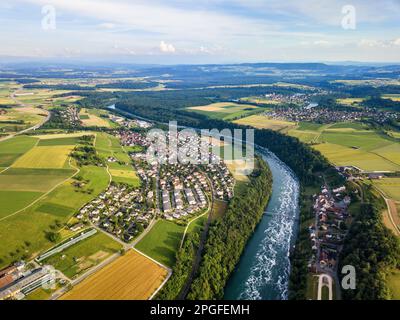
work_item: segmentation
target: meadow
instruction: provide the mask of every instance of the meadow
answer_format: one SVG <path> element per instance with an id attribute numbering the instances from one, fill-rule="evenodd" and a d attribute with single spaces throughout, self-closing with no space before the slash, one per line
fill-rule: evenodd
<path id="1" fill-rule="evenodd" d="M 245 125 L 254 127 L 260 129 L 269 129 L 277 131 L 288 130 L 296 126 L 296 123 L 288 121 L 272 119 L 267 117 L 268 116 L 260 115 L 252 115 L 250 116 L 233 121 L 233 122 L 241 125 Z"/>
<path id="2" fill-rule="evenodd" d="M 115 137 L 105 133 L 98 133 L 96 139 L 95 146 L 98 153 L 102 158 L 106 160 L 111 157 L 115 158 L 119 162 L 107 162 L 112 179 L 114 182 L 125 183 L 129 184 L 135 187 L 140 187 L 140 179 L 136 174 L 135 170 L 131 164 L 131 160 L 125 148 L 121 146 L 119 140 Z"/>
<path id="3" fill-rule="evenodd" d="M 0 196 L 7 200 L 1 204 L 5 211 L 7 212 L 0 217 L 0 268 L 18 259 L 24 258 L 26 259 L 54 245 L 54 243 L 50 242 L 47 236 L 49 232 L 56 232 L 62 228 L 62 224 L 68 221 L 73 214 L 86 203 L 97 197 L 100 193 L 106 189 L 109 183 L 109 177 L 105 168 L 91 166 L 81 167 L 78 175 L 86 184 L 82 187 L 78 188 L 73 184 L 74 180 L 69 179 L 59 185 L 53 190 L 46 195 L 37 193 L 21 191 L 7 191 L 7 193 L 0 192 Z M 27 208 L 15 214 L 11 215 L 15 211 L 25 207 L 30 204 L 39 197 L 42 197 Z"/>
<path id="4" fill-rule="evenodd" d="M 109 257 L 113 254 L 118 252 L 122 247 L 120 244 L 108 236 L 100 232 L 99 232 L 94 235 L 70 247 L 59 253 L 54 255 L 43 261 L 44 264 L 49 264 L 53 266 L 58 270 L 62 272 L 71 279 L 75 278 L 89 269 L 97 265 Z"/>
<path id="5" fill-rule="evenodd" d="M 400 178 L 383 178 L 385 179 L 378 180 L 374 180 L 374 184 L 381 190 L 382 190 L 385 195 L 389 198 L 393 199 L 396 201 L 400 201 Z"/>
<path id="6" fill-rule="evenodd" d="M 189 107 L 187 110 L 199 113 L 207 116 L 214 119 L 231 120 L 245 116 L 245 115 L 264 110 L 264 109 L 258 107 L 253 105 L 240 104 L 227 102 L 221 102 L 215 103 L 209 105 L 201 106 Z"/>
<path id="7" fill-rule="evenodd" d="M 71 290 L 61 297 L 61 300 L 144 300 L 149 299 L 154 292 L 162 283 L 167 275 L 167 270 L 137 252 L 130 249 L 127 253 L 80 283 Z"/>
<path id="8" fill-rule="evenodd" d="M 103 114 L 103 116 L 107 115 L 107 112 L 102 110 L 96 109 L 88 109 L 82 108 L 79 113 L 80 119 L 82 122 L 84 126 L 93 127 L 102 127 L 109 128 L 113 127 L 113 125 L 111 121 L 105 118 L 101 117 Z"/>
<path id="9" fill-rule="evenodd" d="M 35 146 L 39 139 L 35 138 L 26 136 L 18 136 L 8 140 L 0 141 L 0 167 L 9 167 L 17 159 L 25 153 Z"/>
<path id="10" fill-rule="evenodd" d="M 60 169 L 69 167 L 68 162 L 69 155 L 73 149 L 73 146 L 53 145 L 55 146 L 36 146 L 30 150 L 13 163 L 13 168 L 60 168 Z"/>
<path id="11" fill-rule="evenodd" d="M 175 223 L 164 220 L 159 220 L 150 231 L 135 247 L 140 251 L 161 263 L 169 267 L 173 266 L 175 262 L 175 257 L 180 245 L 180 244 L 185 228 L 184 226 L 180 226 Z"/>

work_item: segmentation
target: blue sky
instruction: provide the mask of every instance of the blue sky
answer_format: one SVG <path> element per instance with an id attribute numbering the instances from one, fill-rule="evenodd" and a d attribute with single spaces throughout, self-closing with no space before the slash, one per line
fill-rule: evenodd
<path id="1" fill-rule="evenodd" d="M 355 61 L 400 62 L 400 0 L 346 0 L 183 0 L 1 0 L 0 7 L 0 56 L 70 59 L 110 60 L 118 62 L 175 63 L 205 63 L 271 61 Z M 42 29 L 42 22 L 52 21 L 53 17 L 41 12 L 45 5 L 53 6 L 55 14 L 55 28 Z M 343 28 L 342 21 L 348 17 L 355 18 L 355 28 Z M 351 11 L 342 12 L 345 5 L 351 5 Z"/>

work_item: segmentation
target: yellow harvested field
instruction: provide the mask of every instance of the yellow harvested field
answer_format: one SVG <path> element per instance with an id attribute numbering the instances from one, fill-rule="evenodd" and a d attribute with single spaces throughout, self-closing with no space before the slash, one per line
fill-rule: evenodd
<path id="1" fill-rule="evenodd" d="M 92 135 L 96 134 L 90 131 L 86 131 L 82 132 L 68 133 L 52 134 L 42 135 L 33 136 L 42 140 L 47 140 L 65 138 L 70 138 L 79 137 L 87 135 Z"/>
<path id="2" fill-rule="evenodd" d="M 337 99 L 336 101 L 341 104 L 351 106 L 351 105 L 360 103 L 364 101 L 364 98 L 344 98 L 342 99 Z"/>
<path id="3" fill-rule="evenodd" d="M 246 108 L 254 109 L 258 107 L 251 105 L 238 104 L 227 102 L 221 102 L 219 103 L 214 103 L 209 105 L 203 106 L 197 106 L 188 108 L 188 109 L 195 110 L 213 112 L 217 112 L 230 113 L 234 111 L 231 109 L 239 108 L 239 110 L 248 109 Z"/>
<path id="4" fill-rule="evenodd" d="M 13 167 L 18 168 L 65 168 L 69 155 L 74 147 L 72 146 L 36 146 L 29 151 L 18 159 L 13 165 Z"/>
<path id="5" fill-rule="evenodd" d="M 147 300 L 160 286 L 169 272 L 154 262 L 134 250 L 130 250 L 124 255 L 86 279 L 75 287 L 70 291 L 61 297 L 61 300 Z"/>
<path id="6" fill-rule="evenodd" d="M 266 117 L 268 116 L 258 115 L 253 115 L 237 120 L 233 121 L 233 122 L 238 124 L 251 126 L 260 129 L 269 129 L 277 131 L 279 131 L 283 129 L 288 129 L 293 128 L 297 125 L 293 122 L 292 122 L 281 120 L 277 120 Z"/>

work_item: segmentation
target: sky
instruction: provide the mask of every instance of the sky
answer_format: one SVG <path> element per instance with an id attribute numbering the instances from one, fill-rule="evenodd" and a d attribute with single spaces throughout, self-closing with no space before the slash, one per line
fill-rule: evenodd
<path id="1" fill-rule="evenodd" d="M 300 62 L 321 61 L 400 62 L 400 0 L 228 0 L 0 0 L 0 61 L 11 57 L 22 58 L 105 61 L 160 64 L 177 63 L 225 63 L 248 62 Z"/>

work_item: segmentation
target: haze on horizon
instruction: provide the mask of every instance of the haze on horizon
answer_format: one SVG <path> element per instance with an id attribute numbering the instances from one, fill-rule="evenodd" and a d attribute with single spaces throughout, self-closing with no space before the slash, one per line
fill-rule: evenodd
<path id="1" fill-rule="evenodd" d="M 0 61 L 13 58 L 107 61 L 138 63 L 222 63 L 268 61 L 325 61 L 400 62 L 400 0 L 367 1 L 363 0 L 305 0 L 301 1 L 291 0 L 169 0 L 168 4 L 160 0 L 2 0 L 0 4 L 0 41 Z"/>

